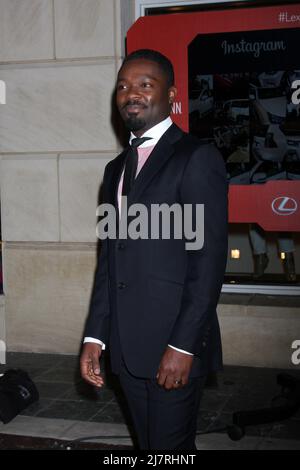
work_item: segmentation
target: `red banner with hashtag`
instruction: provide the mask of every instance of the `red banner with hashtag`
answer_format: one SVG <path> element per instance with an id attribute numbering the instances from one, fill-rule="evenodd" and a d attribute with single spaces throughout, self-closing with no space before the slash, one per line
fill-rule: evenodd
<path id="1" fill-rule="evenodd" d="M 264 36 L 264 41 L 255 40 L 256 45 L 252 51 L 249 61 L 255 69 L 259 52 L 262 60 L 267 53 L 272 57 L 272 48 L 279 47 L 282 41 L 282 57 L 287 57 L 283 41 L 278 40 L 271 42 L 273 36 L 270 32 L 275 31 L 277 35 L 286 30 L 293 30 L 293 34 L 298 35 L 300 44 L 300 5 L 288 5 L 284 6 L 228 9 L 223 11 L 205 11 L 193 13 L 183 13 L 142 17 L 138 19 L 128 32 L 127 37 L 127 53 L 142 48 L 148 48 L 157 50 L 164 54 L 173 62 L 178 92 L 176 103 L 174 104 L 172 118 L 183 130 L 189 131 L 190 124 L 189 117 L 189 46 L 197 36 L 210 39 L 215 35 L 235 33 L 241 33 L 240 40 L 234 47 L 228 42 L 231 55 L 226 56 L 224 60 L 225 67 L 229 67 L 230 62 L 237 64 L 242 61 L 247 61 L 247 54 L 251 50 L 245 35 L 255 32 L 270 33 L 270 41 Z M 245 223 L 256 222 L 266 230 L 275 231 L 300 231 L 300 173 L 293 174 L 293 162 L 298 157 L 300 163 L 300 144 L 296 139 L 291 143 L 292 138 L 286 137 L 289 146 L 294 148 L 290 153 L 291 162 L 286 173 L 293 176 L 289 179 L 268 180 L 261 184 L 251 184 L 247 182 L 230 184 L 229 195 L 229 221 L 233 223 Z M 218 68 L 218 56 L 213 54 L 206 46 L 200 49 L 199 63 L 211 60 L 212 67 Z M 268 131 L 268 140 L 264 138 L 264 145 L 268 144 L 268 150 L 273 148 L 271 129 L 278 124 L 271 122 Z M 294 62 L 290 67 L 300 69 L 300 64 L 296 67 L 299 54 L 295 54 Z M 275 82 L 276 78 L 273 72 L 273 77 L 268 76 L 263 79 Z M 259 138 L 255 144 L 259 147 Z M 284 65 L 288 69 L 289 63 Z M 274 143 L 280 148 L 279 143 Z M 299 113 L 296 107 L 294 111 Z"/>

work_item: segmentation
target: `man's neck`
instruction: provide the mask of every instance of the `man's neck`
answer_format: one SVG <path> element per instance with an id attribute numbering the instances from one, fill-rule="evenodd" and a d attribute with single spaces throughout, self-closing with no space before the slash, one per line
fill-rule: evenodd
<path id="1" fill-rule="evenodd" d="M 135 133 L 131 132 L 129 143 L 131 143 L 132 139 L 138 137 L 150 137 L 151 139 L 152 140 L 146 141 L 143 145 L 142 143 L 141 147 L 146 147 L 155 145 L 162 136 L 168 129 L 172 124 L 172 121 L 169 115 L 167 118 L 161 121 L 146 131 L 140 134 L 141 133 Z"/>

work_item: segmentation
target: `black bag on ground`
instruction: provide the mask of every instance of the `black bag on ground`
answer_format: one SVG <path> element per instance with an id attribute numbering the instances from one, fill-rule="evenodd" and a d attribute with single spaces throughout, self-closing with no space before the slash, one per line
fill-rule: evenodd
<path id="1" fill-rule="evenodd" d="M 12 420 L 17 415 L 28 406 L 39 399 L 39 395 L 38 390 L 26 371 L 19 369 L 8 369 L 0 378 L 0 420 L 5 424 Z"/>

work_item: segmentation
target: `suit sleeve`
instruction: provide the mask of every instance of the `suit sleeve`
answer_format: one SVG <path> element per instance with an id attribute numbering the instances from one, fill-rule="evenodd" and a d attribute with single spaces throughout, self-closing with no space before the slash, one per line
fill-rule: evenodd
<path id="1" fill-rule="evenodd" d="M 97 339 L 106 344 L 108 343 L 109 336 L 110 316 L 109 287 L 108 264 L 108 240 L 106 239 L 101 241 L 100 253 L 98 257 L 93 286 L 88 317 L 87 320 L 84 333 L 84 337 L 90 337 Z M 103 202 L 106 201 L 105 185 L 106 181 L 107 167 L 106 167 L 103 180 Z"/>
<path id="2" fill-rule="evenodd" d="M 228 221 L 227 200 L 228 186 L 225 167 L 222 156 L 213 145 L 206 145 L 197 149 L 191 156 L 185 170 L 181 184 L 181 204 L 192 204 L 193 228 L 195 223 L 195 204 L 204 204 L 204 243 L 201 249 L 187 251 L 187 267 L 180 311 L 168 342 L 176 347 L 190 352 L 194 354 L 201 354 L 202 343 L 212 322 L 215 318 L 216 307 L 219 299 L 225 272 L 227 256 L 227 243 Z"/>

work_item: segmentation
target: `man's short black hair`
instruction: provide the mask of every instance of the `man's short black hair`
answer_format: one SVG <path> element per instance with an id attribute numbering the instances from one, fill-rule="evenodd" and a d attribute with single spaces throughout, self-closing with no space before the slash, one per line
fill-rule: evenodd
<path id="1" fill-rule="evenodd" d="M 132 60 L 143 59 L 151 61 L 157 63 L 165 75 L 167 79 L 168 85 L 170 87 L 174 85 L 174 71 L 173 66 L 170 60 L 166 56 L 159 52 L 154 50 L 148 49 L 139 49 L 129 54 L 124 60 L 122 65 L 123 65 Z"/>

